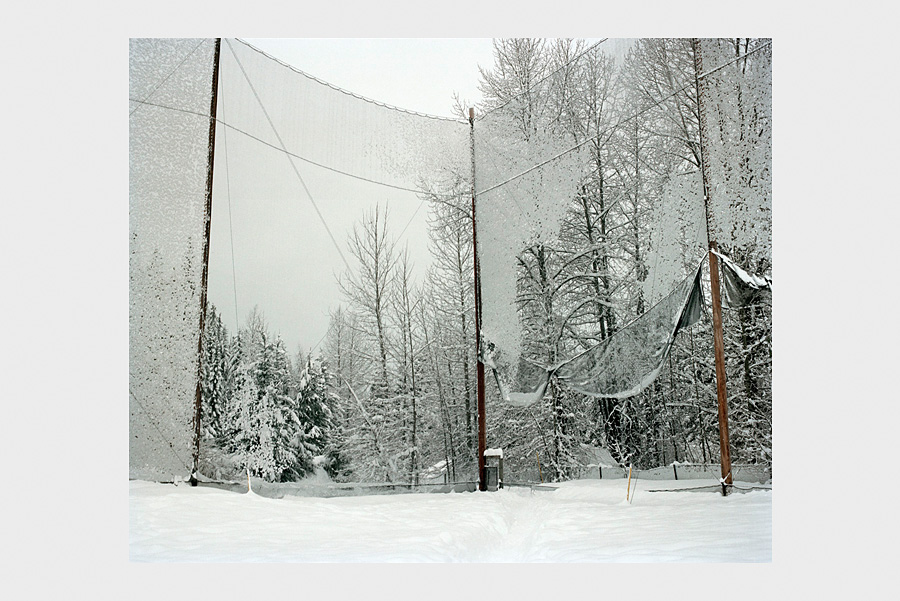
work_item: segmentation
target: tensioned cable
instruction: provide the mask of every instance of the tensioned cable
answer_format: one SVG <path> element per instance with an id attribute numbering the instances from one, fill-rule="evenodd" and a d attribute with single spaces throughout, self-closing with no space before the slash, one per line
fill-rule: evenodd
<path id="1" fill-rule="evenodd" d="M 215 119 L 216 122 L 277 151 L 298 159 L 304 162 L 332 172 L 341 175 L 369 183 L 397 190 L 419 194 L 423 192 L 422 190 L 400 186 L 364 177 L 340 170 L 317 162 L 286 150 L 245 131 L 220 119 Z M 128 100 L 165 109 L 194 115 L 209 119 L 209 115 L 195 111 L 134 99 Z M 457 195 L 446 193 L 428 192 L 432 195 L 452 198 Z"/>
<path id="2" fill-rule="evenodd" d="M 225 162 L 227 200 L 229 219 L 229 228 L 233 282 L 234 304 L 236 322 L 235 323 L 235 332 L 239 331 L 239 316 L 236 286 L 236 273 L 234 249 L 233 223 L 231 197 L 230 192 L 230 172 L 228 160 L 227 139 L 226 133 L 228 127 L 224 127 L 222 138 Z M 225 110 L 224 95 L 220 95 L 219 99 L 222 113 L 224 116 Z"/>
<path id="3" fill-rule="evenodd" d="M 688 487 L 672 489 L 655 489 L 649 490 L 646 492 L 690 492 L 704 490 L 715 492 L 719 492 L 721 489 L 721 483 L 717 484 L 709 485 L 704 485 L 693 487 Z M 758 490 L 771 491 L 772 487 L 758 486 L 742 487 L 732 484 L 731 487 L 740 490 Z"/>
<path id="4" fill-rule="evenodd" d="M 409 220 L 397 236 L 397 241 L 401 238 L 403 234 L 412 222 L 424 204 L 428 200 L 428 196 L 424 196 L 419 204 L 417 208 Z"/>
<path id="5" fill-rule="evenodd" d="M 569 66 L 597 47 L 609 39 L 605 38 L 591 45 L 583 51 L 553 71 L 536 81 L 533 85 L 536 86 L 542 83 L 547 79 L 553 76 L 563 69 Z M 475 120 L 479 120 L 495 111 L 504 107 L 517 98 L 529 92 L 523 91 L 511 97 L 503 103 L 486 111 Z"/>
<path id="6" fill-rule="evenodd" d="M 334 90 L 352 97 L 387 109 L 411 115 L 437 120 L 454 122 L 468 125 L 468 120 L 457 118 L 445 117 L 418 112 L 398 107 L 374 100 L 339 87 L 302 71 L 270 55 L 239 38 L 234 38 L 238 41 L 245 45 L 249 48 L 301 75 L 318 83 L 326 86 Z"/>
<path id="7" fill-rule="evenodd" d="M 309 354 L 312 355 L 312 354 L 325 338 L 328 334 L 327 330 L 326 332 L 312 348 L 310 349 Z"/>
<path id="8" fill-rule="evenodd" d="M 201 39 L 200 43 L 197 44 L 172 71 L 161 80 L 146 96 L 143 101 L 134 101 L 139 103 L 129 114 L 129 117 L 133 115 L 143 104 L 147 104 L 147 100 L 175 73 L 184 63 L 187 59 L 191 57 L 202 44 L 207 40 Z"/>
<path id="9" fill-rule="evenodd" d="M 240 60 L 234 50 L 229 40 L 225 39 L 240 69 L 258 102 L 275 135 L 282 147 L 296 175 L 321 221 L 333 244 L 348 270 L 353 271 L 334 237 L 305 182 L 300 174 L 287 150 L 283 141 L 272 121 L 255 88 L 249 78 Z"/>
<path id="10" fill-rule="evenodd" d="M 477 196 L 486 193 L 522 177 L 527 174 L 568 154 L 593 141 L 599 141 L 601 135 L 599 134 L 588 138 L 572 147 L 516 175 L 476 193 Z M 620 126 L 667 101 L 695 84 L 691 82 L 654 103 L 619 121 L 611 128 L 609 134 L 601 145 L 605 144 Z M 698 76 L 697 80 L 707 77 L 724 68 L 771 45 L 770 41 L 717 67 Z"/>

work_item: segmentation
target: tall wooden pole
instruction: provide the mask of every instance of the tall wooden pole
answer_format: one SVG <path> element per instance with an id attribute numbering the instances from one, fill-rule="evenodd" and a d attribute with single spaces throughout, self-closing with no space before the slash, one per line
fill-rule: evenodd
<path id="1" fill-rule="evenodd" d="M 473 235 L 473 257 L 475 284 L 475 332 L 476 366 L 477 413 L 478 435 L 478 445 L 477 456 L 479 491 L 486 491 L 485 454 L 486 447 L 485 372 L 481 348 L 481 290 L 480 273 L 477 242 L 476 214 L 475 159 L 474 108 L 469 108 L 471 154 L 472 160 L 472 202 L 471 206 Z"/>
<path id="2" fill-rule="evenodd" d="M 695 84 L 698 102 L 699 118 L 701 169 L 709 251 L 709 261 L 714 338 L 714 345 L 717 393 L 722 483 L 722 494 L 727 495 L 733 482 L 728 429 L 728 418 L 724 342 L 722 322 L 720 285 L 717 252 L 717 241 L 713 239 L 710 217 L 710 199 L 708 177 L 708 157 L 706 151 L 707 128 L 704 95 L 706 81 L 701 82 L 699 77 L 702 72 L 703 64 L 700 39 L 695 37 L 692 41 L 695 66 Z"/>
<path id="3" fill-rule="evenodd" d="M 200 318 L 199 323 L 197 384 L 195 395 L 192 471 L 190 478 L 191 485 L 196 487 L 199 470 L 199 458 L 201 431 L 201 402 L 203 337 L 206 313 L 209 251 L 212 203 L 213 172 L 216 128 L 217 100 L 221 38 L 216 38 L 215 43 L 209 123 L 209 133 L 207 178 L 205 198 L 204 219 L 203 260 L 202 266 Z"/>

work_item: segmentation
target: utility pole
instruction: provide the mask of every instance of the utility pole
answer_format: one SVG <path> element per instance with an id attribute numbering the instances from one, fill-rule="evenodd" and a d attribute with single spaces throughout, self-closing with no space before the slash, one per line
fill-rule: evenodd
<path id="1" fill-rule="evenodd" d="M 473 235 L 473 256 L 475 287 L 475 332 L 476 364 L 477 415 L 478 431 L 477 462 L 478 470 L 478 487 L 481 492 L 486 490 L 486 479 L 484 454 L 486 449 L 485 378 L 485 372 L 481 347 L 481 287 L 476 228 L 475 150 L 474 123 L 474 108 L 469 108 L 470 138 L 472 165 L 471 171 L 472 179 L 472 201 L 471 208 Z"/>
<path id="2" fill-rule="evenodd" d="M 717 241 L 713 239 L 710 215 L 710 198 L 708 177 L 707 130 L 704 96 L 706 81 L 701 82 L 700 78 L 703 68 L 701 42 L 699 38 L 693 38 L 692 45 L 694 54 L 695 84 L 698 102 L 699 116 L 701 169 L 703 186 L 703 195 L 706 214 L 707 237 L 709 246 L 709 263 L 713 320 L 715 360 L 722 483 L 722 495 L 727 495 L 733 483 L 729 443 L 727 397 L 721 305 L 721 298 L 717 251 Z"/>
<path id="3" fill-rule="evenodd" d="M 216 128 L 217 100 L 220 54 L 221 38 L 216 38 L 213 63 L 212 88 L 209 121 L 209 135 L 207 177 L 204 214 L 204 232 L 200 316 L 199 325 L 197 385 L 195 395 L 195 402 L 193 442 L 192 472 L 190 478 L 191 485 L 196 487 L 199 470 L 199 456 L 201 425 L 201 402 L 203 347 L 203 336 L 205 324 L 207 297 L 208 268 L 212 202 L 213 172 Z"/>

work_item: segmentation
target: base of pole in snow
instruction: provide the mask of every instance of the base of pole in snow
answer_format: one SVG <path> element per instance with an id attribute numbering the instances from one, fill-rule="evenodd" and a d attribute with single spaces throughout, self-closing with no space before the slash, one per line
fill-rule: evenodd
<path id="1" fill-rule="evenodd" d="M 732 474 L 730 469 L 720 480 L 720 483 L 722 487 L 722 495 L 727 496 L 731 490 L 731 488 L 733 485 L 733 479 Z"/>

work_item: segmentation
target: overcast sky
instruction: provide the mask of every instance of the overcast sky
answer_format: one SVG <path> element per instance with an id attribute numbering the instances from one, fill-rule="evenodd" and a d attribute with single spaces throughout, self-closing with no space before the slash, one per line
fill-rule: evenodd
<path id="1" fill-rule="evenodd" d="M 246 38 L 246 42 L 294 67 L 342 88 L 377 101 L 418 112 L 442 116 L 452 116 L 452 95 L 457 92 L 462 99 L 475 102 L 481 99 L 478 89 L 478 66 L 491 67 L 493 62 L 491 38 L 397 39 L 268 39 Z"/>
<path id="2" fill-rule="evenodd" d="M 242 326 L 254 305 L 262 311 L 272 332 L 280 335 L 292 355 L 301 346 L 305 352 L 319 344 L 328 328 L 329 312 L 343 301 L 335 277 L 345 270 L 345 264 L 304 193 L 290 193 L 287 200 L 279 196 L 286 187 L 297 184 L 289 164 L 264 147 L 231 131 L 218 134 L 210 254 L 209 297 L 221 314 L 226 327 L 233 333 L 238 322 Z M 493 64 L 491 39 L 245 39 L 247 43 L 300 70 L 336 86 L 374 100 L 416 112 L 448 117 L 452 115 L 454 93 L 471 105 L 482 99 L 478 90 L 478 66 L 489 67 Z M 390 209 L 389 225 L 395 236 L 403 231 L 400 244 L 407 244 L 417 277 L 421 275 L 431 260 L 427 248 L 427 208 L 412 193 L 387 193 L 383 188 L 361 189 L 353 193 L 329 193 L 332 183 L 315 180 L 316 174 L 304 174 L 328 226 L 349 261 L 346 238 L 354 224 L 375 201 Z M 266 188 L 273 175 L 257 175 L 254 181 L 246 181 L 247 162 L 260 160 L 279 167 L 282 184 Z M 229 167 L 225 170 L 226 142 Z"/>

